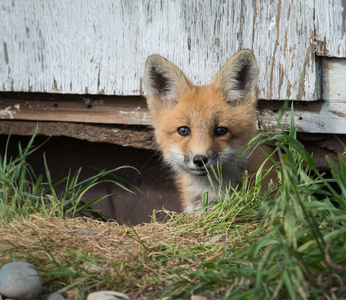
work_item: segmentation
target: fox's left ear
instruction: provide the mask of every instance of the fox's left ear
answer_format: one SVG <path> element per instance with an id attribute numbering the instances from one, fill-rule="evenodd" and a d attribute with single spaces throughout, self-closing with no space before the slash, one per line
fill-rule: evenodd
<path id="1" fill-rule="evenodd" d="M 256 60 L 251 50 L 242 50 L 233 56 L 221 69 L 212 82 L 215 92 L 222 94 L 229 103 L 242 103 L 255 105 L 257 101 L 257 88 L 258 74 L 259 72 Z"/>

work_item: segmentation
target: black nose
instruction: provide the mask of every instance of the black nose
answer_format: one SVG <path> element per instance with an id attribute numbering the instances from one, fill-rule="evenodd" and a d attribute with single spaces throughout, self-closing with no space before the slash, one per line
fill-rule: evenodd
<path id="1" fill-rule="evenodd" d="M 201 155 L 196 155 L 193 159 L 193 164 L 198 167 L 202 167 L 207 164 L 208 160 L 208 157 Z"/>

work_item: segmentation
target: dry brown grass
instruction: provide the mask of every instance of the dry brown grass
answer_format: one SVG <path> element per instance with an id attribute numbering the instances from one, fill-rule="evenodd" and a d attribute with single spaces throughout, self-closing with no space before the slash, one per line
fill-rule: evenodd
<path id="1" fill-rule="evenodd" d="M 21 221 L 15 220 L 10 224 L 2 226 L 0 233 L 0 264 L 2 265 L 13 260 L 24 260 L 30 262 L 41 271 L 45 282 L 44 289 L 46 293 L 72 285 L 67 290 L 68 295 L 74 294 L 76 298 L 85 296 L 90 290 L 105 289 L 114 289 L 126 293 L 133 299 L 147 299 L 148 295 L 165 288 L 166 284 L 171 284 L 176 276 L 166 272 L 171 268 L 180 268 L 184 269 L 195 268 L 201 263 L 189 255 L 191 247 L 204 247 L 209 234 L 201 232 L 186 231 L 186 224 L 171 226 L 170 222 L 164 223 L 158 222 L 138 225 L 133 227 L 120 225 L 116 222 L 103 222 L 87 218 L 56 218 L 33 215 L 28 219 Z M 99 272 L 90 271 L 84 263 L 91 262 L 100 268 Z M 81 280 L 80 284 L 73 288 L 74 283 Z M 220 240 L 225 237 L 215 237 Z M 214 250 L 209 255 L 215 255 Z M 176 252 L 183 253 L 176 256 Z"/>

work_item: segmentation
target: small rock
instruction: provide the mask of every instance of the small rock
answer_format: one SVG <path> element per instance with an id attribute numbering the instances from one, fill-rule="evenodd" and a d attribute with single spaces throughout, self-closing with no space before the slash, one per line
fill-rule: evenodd
<path id="1" fill-rule="evenodd" d="M 209 299 L 203 296 L 192 295 L 191 298 L 191 300 L 207 300 Z"/>
<path id="2" fill-rule="evenodd" d="M 99 292 L 95 292 L 88 295 L 87 300 L 130 300 L 130 298 L 126 295 L 122 293 L 114 291 L 97 291 Z"/>
<path id="3" fill-rule="evenodd" d="M 60 294 L 52 294 L 54 295 L 50 295 L 47 299 L 48 300 L 65 300 L 65 298 Z"/>
<path id="4" fill-rule="evenodd" d="M 223 239 L 224 239 L 225 235 L 223 234 L 219 234 L 217 235 L 216 235 L 210 238 L 209 243 L 216 243 Z"/>
<path id="5" fill-rule="evenodd" d="M 84 269 L 90 273 L 95 274 L 101 273 L 101 268 L 98 266 L 92 263 L 88 262 L 87 262 L 82 265 Z"/>
<path id="6" fill-rule="evenodd" d="M 34 269 L 33 265 L 26 262 L 12 262 L 3 266 L 0 272 L 0 294 L 8 298 L 13 298 L 17 299 L 28 300 L 33 299 L 37 297 L 41 290 L 42 284 L 42 280 L 38 272 Z"/>

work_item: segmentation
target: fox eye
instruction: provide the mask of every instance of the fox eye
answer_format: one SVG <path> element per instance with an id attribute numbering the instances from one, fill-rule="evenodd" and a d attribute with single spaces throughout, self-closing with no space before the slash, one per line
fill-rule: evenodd
<path id="1" fill-rule="evenodd" d="M 186 136 L 190 135 L 190 128 L 186 126 L 181 126 L 183 127 L 179 127 L 177 130 L 178 134 L 182 136 Z"/>
<path id="2" fill-rule="evenodd" d="M 217 127 L 214 131 L 214 136 L 219 137 L 224 136 L 228 131 L 228 129 L 224 127 Z"/>

